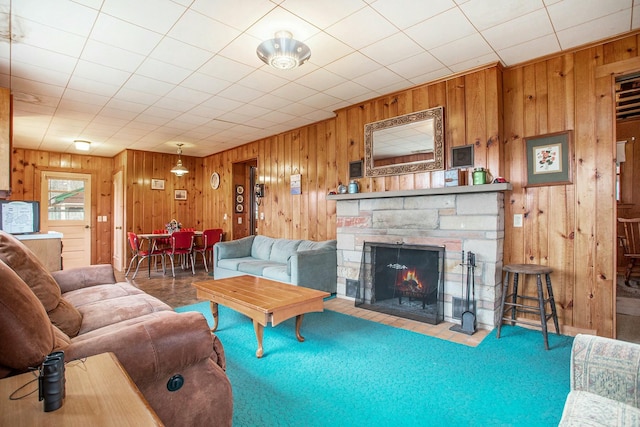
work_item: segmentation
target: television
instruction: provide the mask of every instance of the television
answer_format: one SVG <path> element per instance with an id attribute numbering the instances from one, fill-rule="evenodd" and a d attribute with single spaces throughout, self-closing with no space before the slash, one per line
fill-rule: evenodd
<path id="1" fill-rule="evenodd" d="M 0 200 L 0 229 L 11 234 L 20 234 L 35 233 L 40 231 L 40 207 L 38 201 L 16 201 Z"/>

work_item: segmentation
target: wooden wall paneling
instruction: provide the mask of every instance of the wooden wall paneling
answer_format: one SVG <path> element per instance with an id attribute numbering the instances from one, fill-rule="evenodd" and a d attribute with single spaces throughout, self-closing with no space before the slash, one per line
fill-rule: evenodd
<path id="1" fill-rule="evenodd" d="M 484 70 L 486 87 L 485 88 L 486 95 L 484 100 L 487 113 L 485 118 L 486 122 L 486 146 L 485 167 L 489 170 L 493 177 L 503 176 L 504 172 L 504 146 L 503 113 L 502 80 L 502 68 L 497 67 Z"/>
<path id="2" fill-rule="evenodd" d="M 594 307 L 594 319 L 600 334 L 607 336 L 615 336 L 616 330 L 615 292 L 616 280 L 616 231 L 617 225 L 615 199 L 615 159 L 616 155 L 615 132 L 615 104 L 613 92 L 613 77 L 602 77 L 595 80 L 596 131 L 594 148 L 596 161 L 596 171 L 595 182 L 597 187 L 595 219 L 596 224 L 595 267 L 594 275 L 596 288 Z"/>
<path id="3" fill-rule="evenodd" d="M 292 144 L 296 141 L 306 141 L 306 134 L 308 127 L 290 132 L 284 134 L 282 140 L 282 166 L 283 170 L 281 182 L 282 186 L 282 210 L 283 214 L 282 218 L 284 230 L 282 236 L 286 238 L 293 238 L 293 225 L 294 217 L 299 217 L 302 213 L 294 211 L 293 207 L 294 197 L 290 191 L 291 175 L 295 172 L 292 163 Z"/>
<path id="4" fill-rule="evenodd" d="M 337 182 L 338 178 L 337 161 L 336 120 L 326 120 L 323 125 L 323 133 L 319 142 L 325 144 L 327 152 L 324 168 L 326 175 L 325 186 L 324 190 L 326 195 L 329 191 L 337 191 Z M 329 201 L 324 198 L 324 202 L 326 207 L 326 219 L 317 218 L 320 221 L 324 221 L 324 235 L 326 239 L 334 239 L 336 234 L 336 201 Z M 363 178 L 359 179 L 360 185 L 363 183 Z"/>
<path id="5" fill-rule="evenodd" d="M 302 217 L 307 214 L 302 209 L 302 200 L 308 197 L 309 190 L 306 184 L 307 178 L 303 173 L 303 169 L 307 173 L 305 168 L 302 167 L 301 162 L 301 147 L 303 143 L 302 137 L 291 140 L 290 149 L 290 158 L 291 174 L 301 174 L 301 195 L 291 195 L 291 210 L 292 214 L 291 229 L 291 236 L 299 236 L 304 223 L 307 219 Z"/>
<path id="6" fill-rule="evenodd" d="M 447 81 L 446 84 L 447 95 L 445 109 L 445 118 L 446 128 L 445 141 L 447 141 L 447 147 L 464 145 L 467 139 L 465 125 L 465 77 L 458 77 Z"/>
<path id="7" fill-rule="evenodd" d="M 486 121 L 487 111 L 485 111 L 487 94 L 485 90 L 486 87 L 485 76 L 483 72 L 477 72 L 465 76 L 464 85 L 464 105 L 466 114 L 464 114 L 466 139 L 454 142 L 450 147 L 470 144 L 474 144 L 474 160 L 475 166 L 480 166 L 484 167 L 487 163 L 486 140 L 487 140 Z"/>
<path id="8" fill-rule="evenodd" d="M 593 214 L 597 208 L 595 173 L 596 167 L 596 160 L 594 151 L 595 119 L 595 78 L 594 71 L 597 53 L 594 49 L 587 49 L 576 53 L 576 87 L 581 89 L 576 91 L 576 124 L 575 137 L 578 142 L 575 147 L 576 166 L 574 170 L 574 181 L 576 185 L 576 219 L 575 248 L 576 268 L 574 272 L 575 299 L 574 304 L 577 308 L 574 312 L 574 325 L 591 329 L 595 329 L 599 326 L 594 322 L 593 301 L 595 293 L 595 280 L 594 280 L 596 232 L 595 216 Z"/>

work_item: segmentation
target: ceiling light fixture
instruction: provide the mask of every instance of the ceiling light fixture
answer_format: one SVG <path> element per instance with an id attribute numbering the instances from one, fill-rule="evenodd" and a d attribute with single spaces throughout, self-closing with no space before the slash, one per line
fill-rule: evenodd
<path id="1" fill-rule="evenodd" d="M 295 68 L 305 63 L 310 58 L 311 54 L 310 48 L 303 43 L 292 38 L 292 34 L 287 31 L 280 31 L 275 34 L 275 38 L 263 42 L 257 47 L 256 52 L 259 58 L 264 62 L 274 68 L 282 70 L 286 70 Z"/>
<path id="2" fill-rule="evenodd" d="M 75 149 L 81 151 L 89 151 L 91 147 L 91 143 L 90 141 L 82 140 L 74 140 Z"/>
<path id="3" fill-rule="evenodd" d="M 182 150 L 181 148 L 183 144 L 182 143 L 178 144 L 177 144 L 178 148 L 178 155 L 179 157 L 176 166 L 173 167 L 170 172 L 174 174 L 179 177 L 180 177 L 190 172 L 183 166 L 181 158 Z"/>

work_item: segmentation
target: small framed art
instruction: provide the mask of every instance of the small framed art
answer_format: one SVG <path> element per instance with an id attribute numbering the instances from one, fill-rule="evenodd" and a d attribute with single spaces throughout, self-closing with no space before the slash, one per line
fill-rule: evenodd
<path id="1" fill-rule="evenodd" d="M 151 182 L 151 189 L 154 190 L 164 190 L 165 188 L 165 181 L 161 179 L 152 179 Z"/>
<path id="2" fill-rule="evenodd" d="M 525 138 L 527 171 L 527 187 L 559 185 L 572 184 L 572 131 L 564 131 L 560 132 Z"/>
<path id="3" fill-rule="evenodd" d="M 474 167 L 474 148 L 473 144 L 469 144 L 464 146 L 452 147 L 451 152 L 451 168 L 453 169 Z"/>
<path id="4" fill-rule="evenodd" d="M 187 200 L 187 190 L 181 189 L 183 190 L 175 190 L 174 193 L 174 199 L 177 200 Z"/>

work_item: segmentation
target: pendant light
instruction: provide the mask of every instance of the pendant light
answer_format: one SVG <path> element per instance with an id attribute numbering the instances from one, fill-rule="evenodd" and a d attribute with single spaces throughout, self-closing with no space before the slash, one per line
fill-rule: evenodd
<path id="1" fill-rule="evenodd" d="M 310 58 L 311 54 L 310 48 L 300 41 L 293 39 L 292 34 L 287 31 L 280 31 L 275 34 L 275 38 L 265 41 L 258 46 L 256 53 L 261 60 L 272 67 L 281 70 L 286 70 L 295 68 L 305 63 Z"/>
<path id="2" fill-rule="evenodd" d="M 190 172 L 183 166 L 181 158 L 182 150 L 181 148 L 183 144 L 181 143 L 177 144 L 178 148 L 178 160 L 176 166 L 173 167 L 170 172 L 175 174 L 176 176 L 180 177 Z"/>

